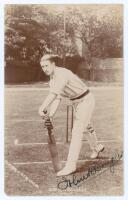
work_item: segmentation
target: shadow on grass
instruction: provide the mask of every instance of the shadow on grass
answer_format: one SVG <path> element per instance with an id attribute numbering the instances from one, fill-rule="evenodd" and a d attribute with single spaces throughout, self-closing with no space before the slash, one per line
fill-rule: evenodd
<path id="1" fill-rule="evenodd" d="M 76 171 L 75 172 L 75 173 L 79 173 L 87 171 L 90 171 L 91 173 L 95 173 L 99 171 L 101 171 L 105 168 L 108 169 L 106 168 L 110 168 L 110 171 L 114 171 L 114 167 L 120 164 L 121 164 L 121 160 L 113 160 L 112 158 L 106 157 L 99 157 L 98 160 L 91 161 L 93 160 L 87 161 L 83 164 L 81 165 L 83 166 L 78 167 Z"/>

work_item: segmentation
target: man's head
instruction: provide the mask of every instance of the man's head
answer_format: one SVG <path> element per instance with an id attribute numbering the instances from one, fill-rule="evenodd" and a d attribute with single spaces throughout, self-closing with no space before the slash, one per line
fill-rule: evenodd
<path id="1" fill-rule="evenodd" d="M 44 55 L 41 59 L 40 63 L 41 67 L 45 74 L 50 76 L 51 75 L 53 74 L 55 66 L 55 56 L 50 54 L 45 54 L 47 55 Z"/>

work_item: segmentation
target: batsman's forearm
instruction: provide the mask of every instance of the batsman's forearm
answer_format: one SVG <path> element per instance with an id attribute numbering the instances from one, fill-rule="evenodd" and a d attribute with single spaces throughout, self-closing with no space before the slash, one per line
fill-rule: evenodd
<path id="1" fill-rule="evenodd" d="M 43 103 L 41 107 L 42 112 L 44 110 L 56 99 L 57 95 L 55 94 L 50 93 L 46 98 Z"/>
<path id="2" fill-rule="evenodd" d="M 61 100 L 60 97 L 59 99 L 55 99 L 50 106 L 49 117 L 53 117 L 56 112 Z"/>

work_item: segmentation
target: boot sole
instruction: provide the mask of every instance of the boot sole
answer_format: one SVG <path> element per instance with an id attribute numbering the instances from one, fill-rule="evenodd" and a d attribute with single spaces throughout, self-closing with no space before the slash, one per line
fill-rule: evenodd
<path id="1" fill-rule="evenodd" d="M 105 147 L 103 147 L 99 152 L 99 153 L 104 151 Z"/>
<path id="2" fill-rule="evenodd" d="M 104 151 L 105 147 L 103 147 L 98 153 L 97 157 L 98 157 L 100 153 Z"/>

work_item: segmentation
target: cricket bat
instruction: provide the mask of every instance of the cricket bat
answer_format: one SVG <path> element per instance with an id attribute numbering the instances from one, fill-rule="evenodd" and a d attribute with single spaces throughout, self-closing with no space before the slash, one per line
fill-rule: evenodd
<path id="1" fill-rule="evenodd" d="M 59 158 L 58 154 L 57 147 L 53 131 L 53 128 L 47 128 L 48 133 L 47 142 L 48 140 L 48 145 L 51 157 L 51 158 L 55 172 L 59 171 L 60 169 L 60 165 Z M 46 111 L 45 113 L 47 113 Z"/>
<path id="2" fill-rule="evenodd" d="M 51 156 L 52 161 L 55 172 L 59 171 L 60 169 L 60 164 L 58 154 L 57 147 L 54 135 L 52 131 L 52 129 L 47 129 L 48 131 L 48 138 L 47 136 L 48 145 Z"/>

